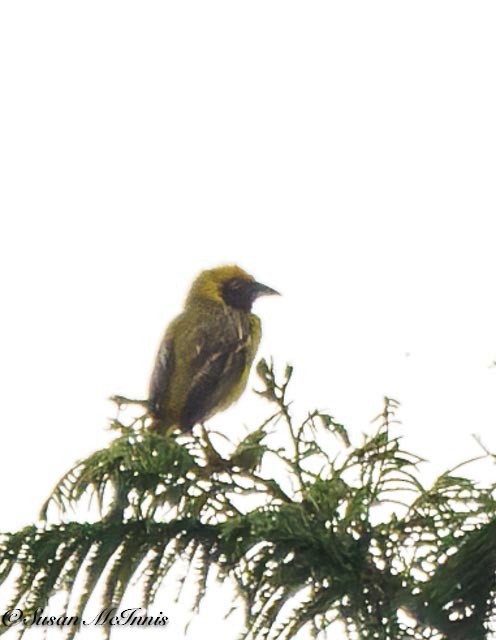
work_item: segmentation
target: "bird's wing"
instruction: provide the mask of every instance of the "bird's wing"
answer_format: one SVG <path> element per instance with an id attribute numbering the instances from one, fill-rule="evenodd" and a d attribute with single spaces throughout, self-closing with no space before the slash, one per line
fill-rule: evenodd
<path id="1" fill-rule="evenodd" d="M 163 418 L 163 412 L 166 395 L 174 368 L 174 360 L 173 341 L 170 335 L 166 334 L 163 339 L 158 352 L 150 383 L 149 394 L 149 410 L 152 415 L 158 418 Z"/>
<path id="2" fill-rule="evenodd" d="M 236 399 L 235 389 L 242 378 L 246 368 L 250 364 L 248 360 L 251 337 L 248 333 L 244 338 L 226 339 L 213 345 L 206 340 L 196 359 L 195 373 L 181 413 L 180 426 L 183 431 L 189 430 L 197 423 L 205 419 L 217 408 L 222 405 L 226 406 Z"/>

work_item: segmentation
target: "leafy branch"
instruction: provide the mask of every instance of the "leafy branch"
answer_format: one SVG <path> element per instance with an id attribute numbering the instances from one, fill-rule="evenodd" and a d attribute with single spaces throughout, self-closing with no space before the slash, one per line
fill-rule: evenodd
<path id="1" fill-rule="evenodd" d="M 300 422 L 294 420 L 288 395 L 292 367 L 279 379 L 272 364 L 261 361 L 257 368 L 263 387 L 258 393 L 272 404 L 271 416 L 239 442 L 229 444 L 229 453 L 220 454 L 204 428 L 189 434 L 162 436 L 149 431 L 147 414 L 125 421 L 120 414 L 112 423 L 118 434 L 110 445 L 74 465 L 57 484 L 41 510 L 42 523 L 0 538 L 0 582 L 11 595 L 10 608 L 21 608 L 25 615 L 46 606 L 53 594 L 65 592 L 67 601 L 76 602 L 76 617 L 82 618 L 92 593 L 100 592 L 103 608 L 118 608 L 130 584 L 141 575 L 142 606 L 149 609 L 169 572 L 180 563 L 183 581 L 194 568 L 197 606 L 204 596 L 209 575 L 232 579 L 246 605 L 245 639 L 292 638 L 304 627 L 316 636 L 339 622 L 351 638 L 410 638 L 481 639 L 487 637 L 493 619 L 496 566 L 496 484 L 482 486 L 455 468 L 444 473 L 428 488 L 418 479 L 422 458 L 402 449 L 397 432 L 399 403 L 386 397 L 374 430 L 354 446 L 345 427 L 326 412 L 312 411 Z M 74 516 L 88 513 L 88 503 L 95 521 L 81 522 Z M 115 397 L 119 408 L 129 403 L 124 398 Z M 74 638 L 78 627 L 69 628 L 67 638 Z"/>

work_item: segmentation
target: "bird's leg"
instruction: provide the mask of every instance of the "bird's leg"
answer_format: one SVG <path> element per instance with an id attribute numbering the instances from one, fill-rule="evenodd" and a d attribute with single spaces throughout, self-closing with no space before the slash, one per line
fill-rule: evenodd
<path id="1" fill-rule="evenodd" d="M 209 436 L 204 424 L 200 423 L 202 438 L 204 440 L 206 447 L 207 457 L 208 457 L 213 454 L 214 456 L 219 457 L 219 455 L 215 448 L 214 448 L 212 444 Z"/>
<path id="2" fill-rule="evenodd" d="M 210 438 L 206 429 L 203 423 L 200 423 L 202 438 L 205 443 L 205 451 L 207 466 L 211 471 L 215 471 L 225 469 L 228 465 L 228 461 L 223 458 L 214 447 L 211 442 Z"/>

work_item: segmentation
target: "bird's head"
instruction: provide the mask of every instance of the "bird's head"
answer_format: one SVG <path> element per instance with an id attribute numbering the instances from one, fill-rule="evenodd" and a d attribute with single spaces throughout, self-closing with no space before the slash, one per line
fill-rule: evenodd
<path id="1" fill-rule="evenodd" d="M 187 301 L 188 302 L 200 299 L 207 299 L 225 304 L 239 310 L 250 311 L 254 301 L 262 295 L 279 295 L 277 291 L 256 281 L 253 277 L 236 265 L 229 265 L 204 271 L 197 277 L 192 286 Z"/>

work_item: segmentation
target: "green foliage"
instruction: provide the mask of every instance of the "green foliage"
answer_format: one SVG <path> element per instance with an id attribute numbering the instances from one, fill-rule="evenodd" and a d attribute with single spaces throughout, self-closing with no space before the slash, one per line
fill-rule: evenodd
<path id="1" fill-rule="evenodd" d="M 41 510 L 42 525 L 3 535 L 0 544 L 0 583 L 13 592 L 10 608 L 20 607 L 26 615 L 46 605 L 51 596 L 61 591 L 76 604 L 75 615 L 81 616 L 95 590 L 101 594 L 103 608 L 118 608 L 131 582 L 139 575 L 144 609 L 148 609 L 167 575 L 180 559 L 184 580 L 193 569 L 197 587 L 196 607 L 202 600 L 210 573 L 233 578 L 246 605 L 246 639 L 293 638 L 303 627 L 315 635 L 340 622 L 349 638 L 434 638 L 479 640 L 486 637 L 493 616 L 496 567 L 496 508 L 494 484 L 484 487 L 459 473 L 459 467 L 441 475 L 428 489 L 417 479 L 421 458 L 402 450 L 396 430 L 398 403 L 387 397 L 375 430 L 354 447 L 345 427 L 326 413 L 315 411 L 296 421 L 286 394 L 293 370 L 289 366 L 280 382 L 273 367 L 262 360 L 256 368 L 264 387 L 258 392 L 276 409 L 264 423 L 221 456 L 204 428 L 197 434 L 162 436 L 148 432 L 146 414 L 126 425 L 120 418 L 113 423 L 119 434 L 109 446 L 75 465 L 60 481 Z M 100 515 L 96 522 L 69 521 L 71 515 L 83 509 L 92 497 Z M 72 626 L 67 637 L 73 638 L 78 629 Z"/>

